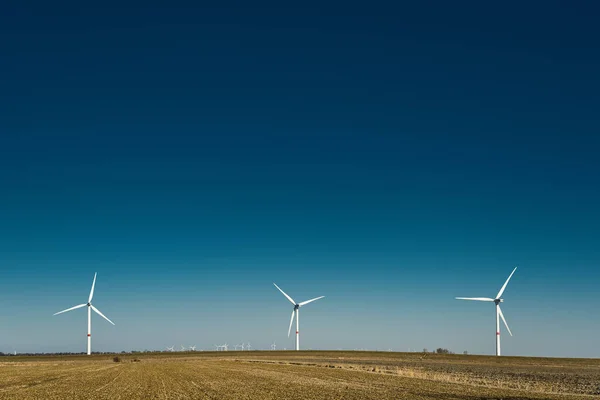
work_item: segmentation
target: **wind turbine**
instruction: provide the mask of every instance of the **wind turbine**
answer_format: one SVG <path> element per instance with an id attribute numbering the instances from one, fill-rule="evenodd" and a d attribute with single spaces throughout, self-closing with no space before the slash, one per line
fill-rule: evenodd
<path id="1" fill-rule="evenodd" d="M 186 349 L 182 344 L 181 346 L 181 352 L 185 352 L 186 350 Z"/>
<path id="2" fill-rule="evenodd" d="M 507 286 L 511 278 L 515 272 L 517 268 L 515 268 L 510 275 L 498 293 L 495 298 L 472 298 L 456 297 L 456 299 L 463 300 L 479 301 L 488 302 L 494 302 L 496 310 L 496 356 L 501 356 L 500 337 L 500 318 L 501 318 L 509 333 L 512 337 L 512 333 L 507 323 L 500 307 L 500 303 L 504 302 L 501 297 Z"/>
<path id="3" fill-rule="evenodd" d="M 271 349 L 272 351 L 276 350 L 276 345 L 275 340 L 272 345 L 271 343 Z"/>
<path id="4" fill-rule="evenodd" d="M 87 303 L 81 304 L 53 314 L 56 315 L 87 306 L 88 308 L 88 319 L 87 342 L 87 355 L 91 355 L 91 312 L 92 310 L 105 319 L 113 325 L 116 325 L 96 308 L 92 304 L 92 298 L 93 298 L 96 279 L 97 273 L 95 273 L 93 282 Z"/>
<path id="5" fill-rule="evenodd" d="M 170 346 L 172 347 L 167 347 L 166 349 L 167 351 L 174 352 L 174 346 Z"/>
<path id="6" fill-rule="evenodd" d="M 280 288 L 274 283 L 273 283 L 276 288 L 294 305 L 294 308 L 291 315 L 290 323 L 288 331 L 288 337 L 290 335 L 294 317 L 294 313 L 296 317 L 296 345 L 295 350 L 298 351 L 299 349 L 299 308 L 307 304 L 325 297 L 326 296 L 321 296 L 316 298 L 299 303 L 297 303 L 288 295 Z"/>

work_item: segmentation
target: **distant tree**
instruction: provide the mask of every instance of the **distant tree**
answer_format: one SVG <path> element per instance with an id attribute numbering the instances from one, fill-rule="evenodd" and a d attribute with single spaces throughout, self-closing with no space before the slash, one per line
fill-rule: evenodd
<path id="1" fill-rule="evenodd" d="M 436 351 L 437 354 L 451 354 L 451 353 L 448 349 L 442 348 L 438 348 Z"/>
<path id="2" fill-rule="evenodd" d="M 426 348 L 424 348 L 423 351 L 423 353 L 428 353 L 428 349 Z"/>
<path id="3" fill-rule="evenodd" d="M 468 355 L 468 351 L 465 350 L 463 353 L 464 355 Z"/>

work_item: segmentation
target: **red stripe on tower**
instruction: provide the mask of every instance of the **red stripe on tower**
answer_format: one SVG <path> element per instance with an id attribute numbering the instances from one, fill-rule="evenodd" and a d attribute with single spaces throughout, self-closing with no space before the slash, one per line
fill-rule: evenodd
<path id="1" fill-rule="evenodd" d="M 296 334 L 299 334 L 299 331 L 296 331 Z"/>
<path id="2" fill-rule="evenodd" d="M 91 334 L 87 334 L 88 337 L 91 337 Z"/>
<path id="3" fill-rule="evenodd" d="M 499 336 L 500 334 L 500 332 L 496 332 L 496 335 Z"/>

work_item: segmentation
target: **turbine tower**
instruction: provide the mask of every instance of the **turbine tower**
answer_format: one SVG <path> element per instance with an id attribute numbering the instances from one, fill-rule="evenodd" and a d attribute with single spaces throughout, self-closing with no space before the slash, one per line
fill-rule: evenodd
<path id="1" fill-rule="evenodd" d="M 294 308 L 291 315 L 290 323 L 288 331 L 288 337 L 289 337 L 293 323 L 294 317 L 294 313 L 296 317 L 296 344 L 295 349 L 297 352 L 300 348 L 299 347 L 299 308 L 307 304 L 325 297 L 326 296 L 321 296 L 316 298 L 299 303 L 297 303 L 288 295 L 280 288 L 274 283 L 273 283 L 276 288 L 294 305 Z"/>
<path id="2" fill-rule="evenodd" d="M 113 325 L 116 325 L 96 308 L 92 304 L 92 298 L 93 298 L 96 279 L 97 273 L 95 273 L 94 277 L 93 282 L 87 303 L 81 304 L 62 311 L 58 312 L 53 315 L 61 314 L 69 311 L 87 306 L 88 308 L 88 319 L 87 342 L 87 355 L 91 355 L 91 312 L 92 310 L 105 319 Z"/>
<path id="3" fill-rule="evenodd" d="M 517 268 L 515 268 L 510 275 L 500 290 L 495 298 L 472 298 L 456 297 L 456 299 L 463 300 L 480 301 L 487 302 L 491 302 L 495 303 L 496 313 L 496 356 L 501 356 L 500 337 L 500 318 L 501 318 L 509 333 L 512 337 L 512 333 L 507 323 L 500 307 L 500 303 L 504 302 L 501 297 L 506 288 L 508 283 L 515 272 Z"/>

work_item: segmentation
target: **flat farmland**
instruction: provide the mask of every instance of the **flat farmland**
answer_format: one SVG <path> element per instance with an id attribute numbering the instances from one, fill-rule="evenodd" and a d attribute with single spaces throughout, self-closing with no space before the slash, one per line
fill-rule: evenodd
<path id="1" fill-rule="evenodd" d="M 121 356 L 121 362 L 113 362 L 113 356 L 104 355 L 56 357 L 5 357 L 0 360 L 0 399 L 282 399 L 563 399 L 581 399 L 600 398 L 600 360 L 470 356 L 372 352 L 263 352 L 149 353 Z"/>

